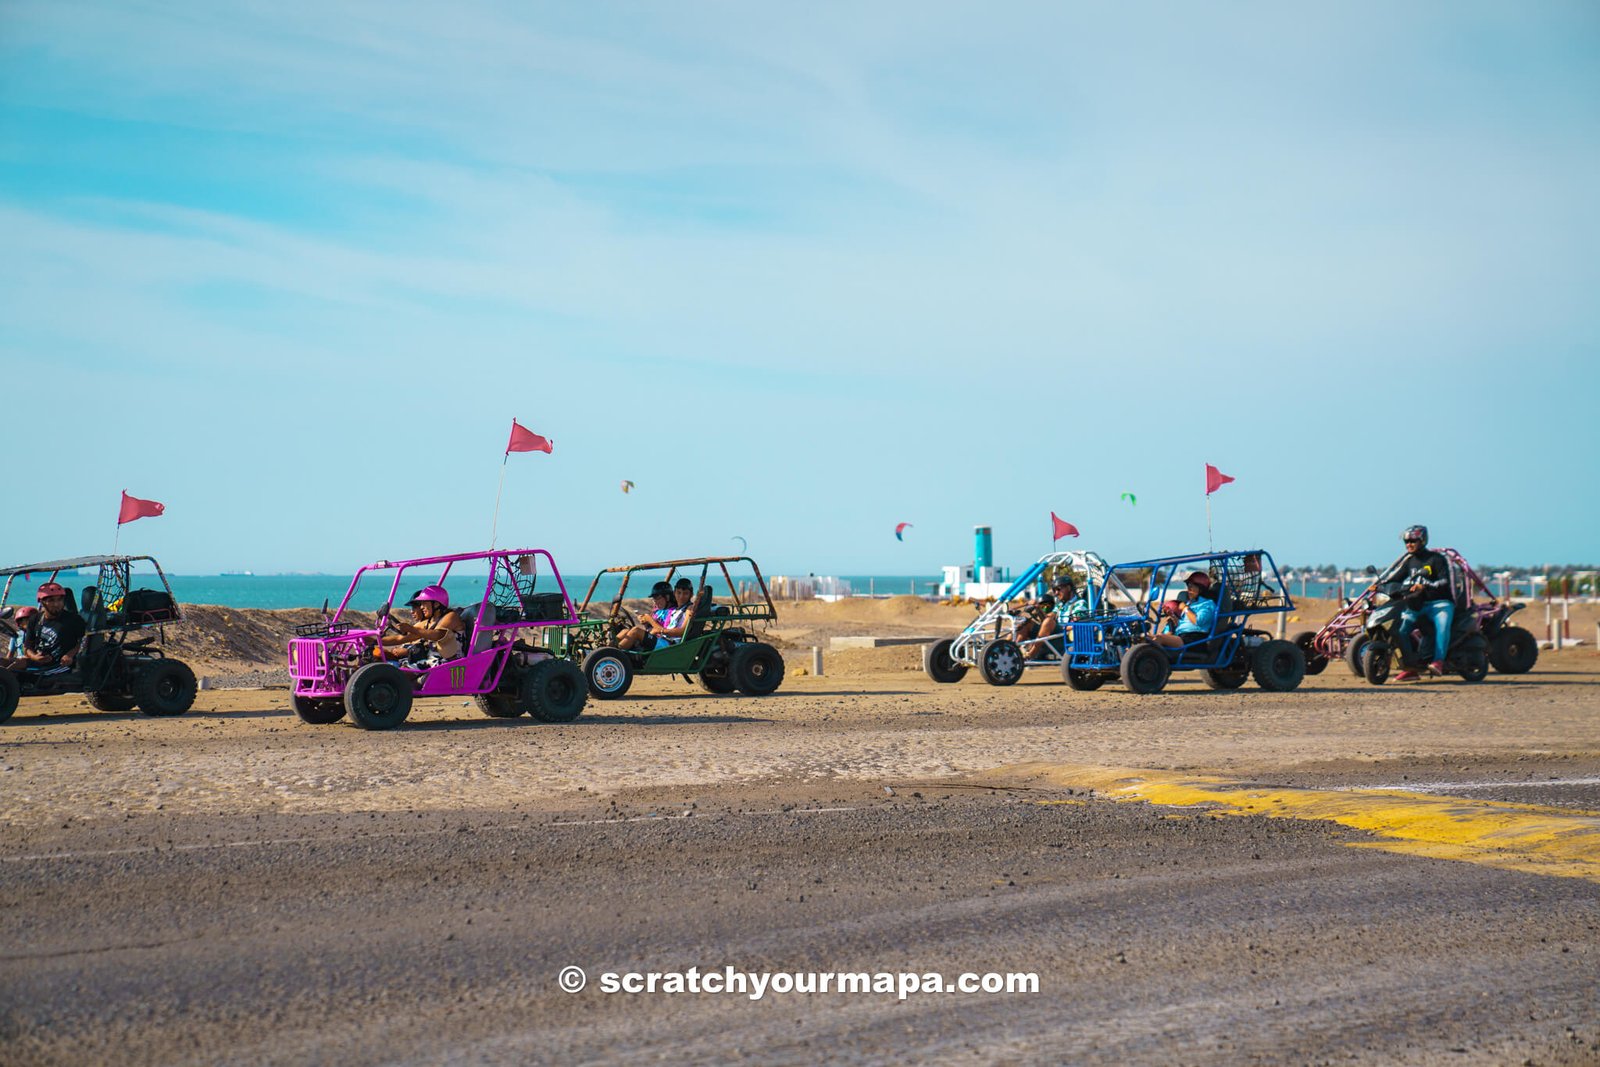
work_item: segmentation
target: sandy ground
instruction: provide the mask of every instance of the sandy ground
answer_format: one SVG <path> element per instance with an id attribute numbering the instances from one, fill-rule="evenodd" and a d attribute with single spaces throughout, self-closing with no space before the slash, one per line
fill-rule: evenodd
<path id="1" fill-rule="evenodd" d="M 1402 787 L 1590 813 L 1600 808 L 1600 657 L 1589 647 L 1544 654 L 1530 675 L 1369 687 L 1335 664 L 1293 693 L 1212 692 L 1186 674 L 1157 696 L 1072 692 L 1044 669 L 1009 688 L 930 682 L 915 646 L 828 653 L 821 678 L 803 672 L 811 647 L 843 633 L 951 633 L 971 610 L 889 601 L 783 607 L 778 629 L 792 672 L 773 697 L 712 697 L 678 679 L 640 678 L 625 700 L 594 702 L 569 726 L 489 719 L 461 700 L 420 701 L 404 729 L 386 733 L 300 723 L 282 690 L 204 690 L 191 714 L 169 720 L 93 712 L 76 696 L 27 701 L 0 734 L 0 934 L 0 1038 L 15 1063 L 504 1063 L 710 1057 L 761 1061 L 1151 1062 L 1600 1063 L 1600 898 L 1593 883 L 1371 851 L 1329 822 L 1205 816 L 1107 800 L 1070 787 L 995 786 L 994 769 L 1021 764 L 1185 770 L 1318 789 Z M 1048 987 L 1039 1000 L 970 1002 L 954 1013 L 931 1002 L 564 997 L 549 982 L 564 963 L 689 963 L 1038 970 Z M 276 623 L 247 613 L 225 658 L 196 661 L 201 673 L 253 664 Z"/>

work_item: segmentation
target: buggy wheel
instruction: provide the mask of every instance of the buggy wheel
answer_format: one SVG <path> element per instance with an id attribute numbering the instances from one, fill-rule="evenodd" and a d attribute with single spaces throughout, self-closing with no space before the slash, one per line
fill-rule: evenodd
<path id="1" fill-rule="evenodd" d="M 1076 691 L 1095 691 L 1102 687 L 1108 679 L 1106 673 L 1095 671 L 1088 671 L 1071 667 L 1064 661 L 1061 668 L 1063 679 L 1070 688 Z"/>
<path id="2" fill-rule="evenodd" d="M 1483 648 L 1475 647 L 1461 652 L 1455 659 L 1454 664 L 1462 679 L 1470 683 L 1481 682 L 1487 675 L 1490 665 L 1488 657 Z"/>
<path id="3" fill-rule="evenodd" d="M 934 682 L 946 684 L 959 682 L 965 675 L 969 669 L 967 665 L 956 662 L 952 657 L 950 652 L 954 639 L 946 638 L 924 647 L 923 662 L 925 672 Z"/>
<path id="4" fill-rule="evenodd" d="M 1243 667 L 1230 667 L 1221 669 L 1209 669 L 1202 671 L 1203 680 L 1208 687 L 1214 690 L 1225 691 L 1238 690 L 1250 678 L 1250 669 Z"/>
<path id="5" fill-rule="evenodd" d="M 540 661 L 523 672 L 519 688 L 520 704 L 534 720 L 547 723 L 566 723 L 575 720 L 584 709 L 589 693 L 583 671 L 567 660 L 553 658 Z"/>
<path id="6" fill-rule="evenodd" d="M 1537 660 L 1539 648 L 1533 634 L 1521 627 L 1502 627 L 1490 642 L 1488 653 L 1490 663 L 1498 673 L 1521 674 L 1531 670 Z"/>
<path id="7" fill-rule="evenodd" d="M 1296 634 L 1290 639 L 1292 643 L 1299 647 L 1303 655 L 1305 663 L 1305 675 L 1319 675 L 1328 665 L 1328 658 L 1317 650 L 1314 643 L 1317 633 L 1313 631 L 1303 631 Z"/>
<path id="8" fill-rule="evenodd" d="M 1362 676 L 1372 685 L 1382 685 L 1387 681 L 1391 667 L 1392 652 L 1387 645 L 1378 641 L 1367 641 L 1361 651 Z"/>
<path id="9" fill-rule="evenodd" d="M 1349 638 L 1347 643 L 1343 658 L 1347 666 L 1355 677 L 1364 679 L 1363 652 L 1370 640 L 1366 635 L 1359 633 Z"/>
<path id="10" fill-rule="evenodd" d="M 354 672 L 346 686 L 343 702 L 352 719 L 362 728 L 370 730 L 388 730 L 400 725 L 408 717 L 413 701 L 414 687 L 410 676 L 389 663 L 372 663 L 361 667 Z"/>
<path id="11" fill-rule="evenodd" d="M 1258 685 L 1263 689 L 1276 692 L 1292 691 L 1300 685 L 1307 671 L 1306 658 L 1300 647 L 1291 642 L 1282 640 L 1269 640 L 1255 650 L 1251 660 L 1251 670 Z"/>
<path id="12" fill-rule="evenodd" d="M 17 707 L 20 700 L 20 683 L 16 675 L 11 670 L 0 668 L 0 724 L 10 719 Z"/>
<path id="13" fill-rule="evenodd" d="M 775 692 L 781 684 L 785 673 L 785 666 L 781 656 L 772 646 L 759 642 L 748 642 L 737 645 L 730 655 L 728 670 L 729 679 L 739 691 L 752 696 L 764 696 Z"/>
<path id="14" fill-rule="evenodd" d="M 116 691 L 104 690 L 88 691 L 85 695 L 91 707 L 98 711 L 109 712 L 125 712 L 131 710 L 135 707 L 135 701 L 130 694 Z"/>
<path id="15" fill-rule="evenodd" d="M 1119 673 L 1125 687 L 1131 692 L 1141 695 L 1147 695 L 1162 691 L 1170 676 L 1171 664 L 1163 648 L 1155 644 L 1139 643 L 1128 649 L 1121 658 Z"/>
<path id="16" fill-rule="evenodd" d="M 589 693 L 599 699 L 615 699 L 624 696 L 632 685 L 633 669 L 630 654 L 618 648 L 606 646 L 594 650 L 584 657 L 582 669 L 587 681 Z"/>
<path id="17" fill-rule="evenodd" d="M 725 695 L 735 692 L 735 687 L 729 675 L 728 657 L 719 653 L 709 658 L 697 677 L 698 684 L 706 692 L 717 695 Z"/>
<path id="18" fill-rule="evenodd" d="M 295 712 L 302 721 L 314 725 L 328 725 L 342 720 L 346 714 L 346 710 L 341 700 L 337 698 L 311 698 L 293 695 L 292 700 Z"/>
<path id="19" fill-rule="evenodd" d="M 515 693 L 491 692 L 476 695 L 475 700 L 481 711 L 489 717 L 500 719 L 518 718 L 524 710 Z"/>
<path id="20" fill-rule="evenodd" d="M 133 700 L 143 714 L 153 717 L 180 716 L 191 708 L 198 690 L 197 680 L 191 669 L 179 660 L 160 659 L 152 662 L 133 677 L 131 687 Z"/>
<path id="21" fill-rule="evenodd" d="M 1020 646 L 1008 639 L 999 639 L 984 646 L 979 655 L 979 672 L 986 682 L 995 686 L 1009 686 L 1020 680 L 1026 665 Z"/>

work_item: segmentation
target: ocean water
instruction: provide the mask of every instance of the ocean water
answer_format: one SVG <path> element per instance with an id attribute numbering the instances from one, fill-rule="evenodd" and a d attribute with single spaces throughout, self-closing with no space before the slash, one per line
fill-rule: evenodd
<path id="1" fill-rule="evenodd" d="M 281 575 L 167 575 L 176 599 L 183 603 L 218 605 L 237 608 L 278 609 L 337 606 L 351 585 L 349 575 L 295 574 Z M 853 593 L 864 595 L 871 591 L 879 595 L 930 594 L 937 591 L 938 577 L 878 576 L 844 576 Z M 351 608 L 371 611 L 389 599 L 391 574 L 369 574 L 351 598 Z M 462 606 L 480 599 L 484 580 L 457 574 L 446 583 L 454 603 Z M 33 587 L 46 576 L 37 574 L 29 581 L 17 578 L 6 601 L 10 604 L 34 602 Z M 436 577 L 422 570 L 414 577 L 408 571 L 399 591 L 401 601 Z M 595 575 L 564 575 L 568 593 L 580 602 Z M 608 600 L 615 596 L 621 576 L 605 575 L 595 589 L 595 600 Z M 92 572 L 86 571 L 78 575 L 62 574 L 59 580 L 79 592 L 95 580 Z M 629 597 L 645 595 L 656 575 L 641 575 L 629 580 Z M 551 576 L 541 575 L 536 590 L 553 591 L 557 588 Z M 152 576 L 136 576 L 135 587 L 159 587 Z M 711 583 L 719 598 L 726 596 L 720 575 Z"/>
<path id="2" fill-rule="evenodd" d="M 180 602 L 243 608 L 283 609 L 321 607 L 325 600 L 336 607 L 350 586 L 350 576 L 311 574 L 283 575 L 167 575 L 175 595 Z M 939 576 L 842 575 L 830 578 L 847 584 L 852 595 L 935 595 L 939 586 Z M 369 575 L 351 599 L 352 609 L 371 611 L 389 599 L 392 576 Z M 476 601 L 482 594 L 483 580 L 457 575 L 446 583 L 453 599 L 460 606 Z M 1333 597 L 1339 594 L 1338 581 L 1308 580 L 1303 586 L 1298 578 L 1287 583 L 1292 596 Z M 34 575 L 32 582 L 16 579 L 6 603 L 32 603 L 32 585 L 44 579 Z M 594 575 L 564 575 L 569 595 L 581 602 Z M 595 600 L 611 600 L 620 585 L 619 576 L 605 575 L 595 590 Z M 414 578 L 408 573 L 400 590 L 401 601 L 434 577 L 423 573 Z M 63 575 L 60 580 L 78 590 L 94 581 L 93 574 L 86 572 L 77 576 Z M 630 581 L 629 594 L 643 596 L 649 589 L 638 576 Z M 538 591 L 554 591 L 555 583 L 548 575 L 540 577 Z M 1354 597 L 1365 584 L 1351 582 L 1346 594 Z M 712 583 L 719 598 L 725 596 L 720 576 Z M 152 579 L 139 579 L 135 586 L 155 585 Z"/>

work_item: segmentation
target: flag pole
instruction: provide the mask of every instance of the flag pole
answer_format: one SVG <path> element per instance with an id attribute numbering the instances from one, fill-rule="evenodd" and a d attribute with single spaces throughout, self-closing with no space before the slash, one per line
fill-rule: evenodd
<path id="1" fill-rule="evenodd" d="M 1208 491 L 1205 498 L 1206 504 L 1207 530 L 1208 542 L 1208 554 L 1214 552 L 1212 526 L 1212 516 L 1210 502 L 1210 494 Z"/>
<path id="2" fill-rule="evenodd" d="M 498 513 L 500 508 L 505 472 L 509 455 L 509 449 L 503 457 L 502 466 L 496 497 L 489 550 L 493 551 L 497 538 Z"/>

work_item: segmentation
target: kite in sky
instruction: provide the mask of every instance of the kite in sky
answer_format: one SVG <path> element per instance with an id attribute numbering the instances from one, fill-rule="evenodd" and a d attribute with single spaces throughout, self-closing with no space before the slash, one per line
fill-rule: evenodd
<path id="1" fill-rule="evenodd" d="M 1128 492 L 1122 492 L 1120 498 L 1127 501 L 1132 505 L 1136 506 L 1137 501 L 1135 494 Z"/>
<path id="2" fill-rule="evenodd" d="M 903 541 L 903 533 L 905 529 L 910 528 L 913 524 L 906 522 L 901 522 L 896 525 L 894 533 L 897 541 Z"/>
<path id="3" fill-rule="evenodd" d="M 622 480 L 620 487 L 625 494 L 631 492 L 632 488 L 634 488 L 635 483 L 630 480 Z"/>
<path id="4" fill-rule="evenodd" d="M 747 541 L 743 536 L 735 535 L 731 539 L 740 542 L 741 554 L 747 553 L 748 549 Z"/>

